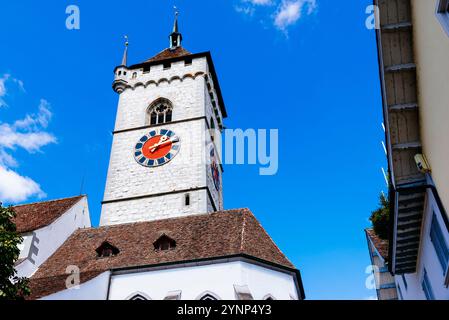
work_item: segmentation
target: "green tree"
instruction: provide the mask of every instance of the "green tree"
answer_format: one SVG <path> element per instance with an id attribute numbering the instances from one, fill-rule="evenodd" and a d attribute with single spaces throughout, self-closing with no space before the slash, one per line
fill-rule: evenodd
<path id="1" fill-rule="evenodd" d="M 20 253 L 18 246 L 24 239 L 16 232 L 16 226 L 13 220 L 16 215 L 12 207 L 3 207 L 0 201 L 0 300 L 16 300 L 23 299 L 30 294 L 30 290 L 28 287 L 28 279 L 18 277 L 15 269 L 15 265 Z"/>
<path id="2" fill-rule="evenodd" d="M 388 240 L 389 236 L 390 222 L 390 217 L 389 202 L 387 198 L 382 194 L 380 195 L 379 206 L 376 210 L 372 212 L 370 219 L 372 223 L 375 232 L 381 239 Z"/>

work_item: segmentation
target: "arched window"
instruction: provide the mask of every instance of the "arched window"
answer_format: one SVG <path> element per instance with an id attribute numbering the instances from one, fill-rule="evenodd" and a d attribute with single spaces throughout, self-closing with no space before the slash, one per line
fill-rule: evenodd
<path id="1" fill-rule="evenodd" d="M 156 125 L 166 123 L 172 121 L 172 110 L 173 108 L 171 103 L 168 99 L 161 98 L 153 102 L 148 109 L 147 114 L 147 123 L 151 125 Z"/>

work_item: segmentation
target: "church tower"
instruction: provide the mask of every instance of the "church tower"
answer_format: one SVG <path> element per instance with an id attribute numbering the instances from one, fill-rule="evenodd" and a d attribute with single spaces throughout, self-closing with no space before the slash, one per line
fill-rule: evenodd
<path id="1" fill-rule="evenodd" d="M 101 225 L 109 225 L 153 220 L 219 211 L 223 209 L 222 182 L 222 174 L 218 138 L 223 127 L 223 120 L 227 115 L 210 52 L 193 54 L 182 47 L 182 36 L 178 28 L 178 18 L 176 14 L 172 32 L 169 37 L 171 46 L 142 63 L 128 66 L 128 40 L 121 65 L 116 67 L 113 88 L 119 95 L 119 99 L 111 152 L 100 222 Z"/>
<path id="2" fill-rule="evenodd" d="M 31 299 L 59 300 L 273 300 L 303 300 L 305 296 L 300 273 L 276 245 L 252 212 L 248 209 L 223 210 L 222 181 L 222 169 L 220 163 L 220 137 L 226 112 L 210 52 L 194 54 L 184 50 L 176 16 L 170 39 L 169 47 L 150 59 L 138 64 L 128 66 L 128 44 L 127 40 L 121 65 L 115 68 L 113 87 L 119 98 L 106 184 L 99 228 L 79 228 L 30 276 Z M 69 267 L 76 267 L 75 273 L 80 276 L 75 283 L 77 290 L 67 284 Z M 73 224 L 73 220 L 62 219 L 62 224 Z M 49 210 L 45 204 L 41 210 Z"/>

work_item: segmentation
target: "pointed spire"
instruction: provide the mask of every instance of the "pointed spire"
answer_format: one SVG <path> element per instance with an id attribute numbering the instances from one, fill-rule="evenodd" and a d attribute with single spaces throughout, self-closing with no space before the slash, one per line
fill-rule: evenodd
<path id="1" fill-rule="evenodd" d="M 178 20 L 179 12 L 176 7 L 174 7 L 176 11 L 175 12 L 175 19 L 172 32 L 174 33 L 178 33 L 179 32 L 178 25 Z"/>
<path id="2" fill-rule="evenodd" d="M 175 7 L 174 6 L 175 12 L 175 18 L 172 32 L 169 37 L 170 39 L 170 49 L 175 49 L 181 46 L 182 38 L 182 36 L 180 32 L 179 34 L 178 21 L 179 12 L 178 9 Z"/>
<path id="3" fill-rule="evenodd" d="M 128 41 L 128 37 L 126 34 L 124 37 L 126 41 L 125 42 L 125 48 L 123 56 L 121 65 L 123 66 L 127 66 L 127 59 L 128 47 L 129 43 Z"/>

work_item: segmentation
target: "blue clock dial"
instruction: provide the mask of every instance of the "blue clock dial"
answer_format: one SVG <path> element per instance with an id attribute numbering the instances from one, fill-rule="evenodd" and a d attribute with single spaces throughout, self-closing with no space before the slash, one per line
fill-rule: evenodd
<path id="1" fill-rule="evenodd" d="M 141 137 L 135 146 L 134 151 L 134 157 L 140 165 L 148 167 L 155 167 L 163 165 L 172 160 L 177 154 L 180 148 L 180 139 L 173 131 L 166 129 L 156 129 Z"/>

